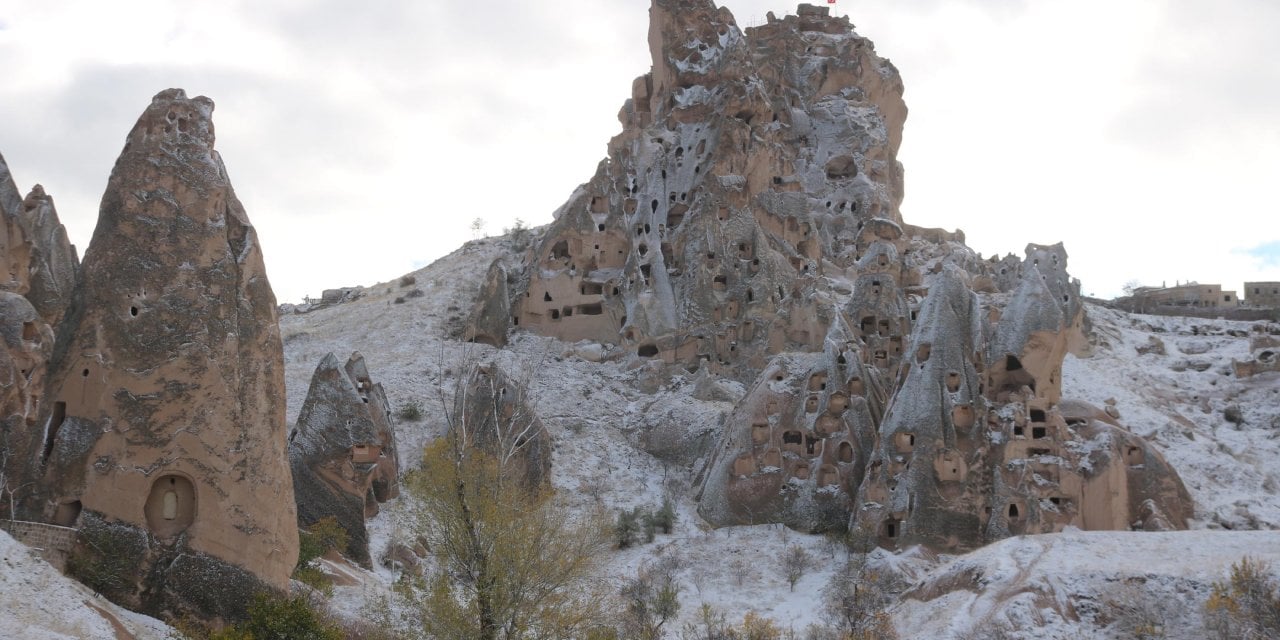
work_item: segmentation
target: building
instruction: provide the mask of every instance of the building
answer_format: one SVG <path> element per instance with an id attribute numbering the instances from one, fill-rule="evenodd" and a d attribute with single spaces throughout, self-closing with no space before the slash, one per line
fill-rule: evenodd
<path id="1" fill-rule="evenodd" d="M 1270 307 L 1275 308 L 1280 307 L 1280 282 L 1272 281 L 1268 282 L 1244 282 L 1244 292 L 1246 304 L 1253 307 Z"/>
<path id="2" fill-rule="evenodd" d="M 1191 282 L 1171 287 L 1140 287 L 1134 290 L 1132 296 L 1134 305 L 1139 308 L 1164 307 L 1229 308 L 1239 306 L 1239 300 L 1235 291 L 1223 291 L 1220 284 L 1204 284 Z"/>

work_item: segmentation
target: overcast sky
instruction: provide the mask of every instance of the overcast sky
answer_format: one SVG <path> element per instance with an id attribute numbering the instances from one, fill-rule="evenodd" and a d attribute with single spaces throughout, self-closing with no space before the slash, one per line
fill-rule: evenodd
<path id="1" fill-rule="evenodd" d="M 254 0 L 186 1 L 0 0 L 0 148 L 23 192 L 41 182 L 55 199 L 69 234 L 84 253 L 112 164 L 138 115 L 156 92 L 172 86 L 214 99 L 218 148 L 264 247 L 270 279 L 282 303 L 325 289 L 387 281 L 440 257 L 472 237 L 470 222 L 479 216 L 492 234 L 518 219 L 542 225 L 603 157 L 634 77 L 648 70 L 646 0 L 446 2 L 442 0 Z M 1021 251 L 1027 242 L 1066 242 L 1072 274 L 1084 280 L 1084 292 L 1110 297 L 1129 279 L 1151 284 L 1193 279 L 1239 290 L 1244 280 L 1280 280 L 1280 226 L 1276 203 L 1280 161 L 1280 3 L 1274 0 L 841 0 L 837 5 L 903 74 L 909 113 L 900 157 L 908 175 L 903 217 L 912 224 L 964 229 L 970 245 L 985 255 Z M 796 5 L 770 0 L 729 0 L 740 26 L 761 23 L 766 12 L 791 13 Z"/>

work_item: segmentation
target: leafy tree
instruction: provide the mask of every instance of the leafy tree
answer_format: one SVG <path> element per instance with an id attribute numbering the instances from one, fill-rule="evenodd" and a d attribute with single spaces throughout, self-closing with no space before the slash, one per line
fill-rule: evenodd
<path id="1" fill-rule="evenodd" d="M 440 568 L 431 582 L 422 617 L 428 633 L 435 638 L 463 640 L 580 637 L 592 624 L 595 610 L 588 585 L 597 556 L 604 548 L 598 525 L 574 520 L 546 486 L 529 486 L 516 480 L 499 458 L 469 443 L 461 415 L 448 433 L 426 448 L 423 469 L 406 477 L 405 488 L 421 505 L 415 515 L 416 527 L 436 556 Z"/>
<path id="2" fill-rule="evenodd" d="M 1228 581 L 1213 583 L 1211 595 L 1205 605 L 1205 627 L 1215 637 L 1225 639 L 1263 639 L 1280 638 L 1280 589 L 1268 563 L 1246 557 L 1237 563 L 1233 563 Z"/>

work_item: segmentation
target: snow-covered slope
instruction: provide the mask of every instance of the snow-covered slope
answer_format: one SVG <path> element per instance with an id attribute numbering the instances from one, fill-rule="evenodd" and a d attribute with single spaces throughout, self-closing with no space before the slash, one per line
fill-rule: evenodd
<path id="1" fill-rule="evenodd" d="M 0 638 L 32 640 L 93 639 L 143 640 L 175 637 L 171 628 L 155 619 L 125 610 L 94 594 L 90 589 L 64 576 L 38 556 L 37 552 L 19 543 L 4 532 L 0 532 Z"/>
<path id="2" fill-rule="evenodd" d="M 441 432 L 440 399 L 468 359 L 492 359 L 529 385 L 537 410 L 554 439 L 553 481 L 561 498 L 582 511 L 659 505 L 664 495 L 673 495 L 680 516 L 674 533 L 646 546 L 610 553 L 605 573 L 619 581 L 658 556 L 680 555 L 684 617 L 692 616 L 704 601 L 738 619 L 751 609 L 799 632 L 821 616 L 820 592 L 844 554 L 821 540 L 771 525 L 713 530 L 698 518 L 690 489 L 695 483 L 699 442 L 720 427 L 742 385 L 721 381 L 713 392 L 694 374 L 668 380 L 646 363 L 628 367 L 623 360 L 596 362 L 600 347 L 517 333 L 504 350 L 447 339 L 468 311 L 492 260 L 513 254 L 508 238 L 474 241 L 411 276 L 412 285 L 399 279 L 368 287 L 358 300 L 283 318 L 290 420 L 295 420 L 316 363 L 330 350 L 343 357 L 356 350 L 365 356 L 373 379 L 383 384 L 394 408 L 412 401 L 424 404 L 426 420 L 397 424 L 402 462 L 412 467 L 424 442 Z M 1275 529 L 1280 527 L 1280 380 L 1275 373 L 1239 381 L 1230 375 L 1230 360 L 1247 358 L 1250 323 L 1137 316 L 1090 306 L 1096 344 L 1090 358 L 1067 357 L 1063 394 L 1102 406 L 1112 399 L 1126 426 L 1151 439 L 1177 469 L 1197 502 L 1195 532 L 1163 534 L 1073 532 L 1008 540 L 959 558 L 937 558 L 928 553 L 873 554 L 871 561 L 919 586 L 893 610 L 900 629 L 930 628 L 931 633 L 912 637 L 947 637 L 966 632 L 985 620 L 1007 620 L 1046 628 L 1047 638 L 1104 633 L 1105 617 L 1087 615 L 1088 597 L 1098 598 L 1104 586 L 1156 578 L 1151 588 L 1176 590 L 1188 610 L 1197 608 L 1205 587 L 1245 553 L 1270 558 L 1280 547 L 1280 533 L 1230 533 L 1213 529 Z M 375 564 L 391 540 L 412 538 L 399 516 L 404 502 L 394 501 L 369 523 Z M 336 608 L 354 613 L 367 598 L 384 593 L 396 574 L 380 567 L 359 586 L 337 588 Z M 815 564 L 790 592 L 781 567 L 782 554 L 794 544 L 807 548 Z M 1139 355 L 1136 349 L 1155 334 L 1164 341 L 1168 355 Z M 1244 423 L 1228 423 L 1222 414 L 1228 405 L 1239 405 Z M 987 578 L 963 586 L 957 577 L 973 569 Z"/>

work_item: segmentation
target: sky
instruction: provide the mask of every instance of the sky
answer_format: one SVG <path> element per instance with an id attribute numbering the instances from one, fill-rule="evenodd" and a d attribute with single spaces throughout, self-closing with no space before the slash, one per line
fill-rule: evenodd
<path id="1" fill-rule="evenodd" d="M 82 254 L 92 233 L 102 192 L 125 137 L 154 94 L 171 86 L 214 99 L 218 149 L 263 246 L 269 276 L 280 302 L 296 302 L 327 289 L 388 281 L 441 257 L 473 237 L 476 218 L 490 235 L 516 223 L 543 225 L 604 157 L 633 78 L 650 69 L 645 0 L 494 0 L 490 2 L 289 0 L 42 0 L 0 0 L 0 148 L 22 192 L 43 183 Z M 838 0 L 836 7 L 902 71 L 909 111 L 899 158 L 907 168 L 903 218 L 914 225 L 964 229 L 970 246 L 984 255 L 1021 253 L 1026 244 L 1064 242 L 1085 294 L 1111 298 L 1132 280 L 1148 285 L 1193 280 L 1239 290 L 1243 281 L 1280 280 L 1280 234 L 1274 186 L 1280 179 L 1280 3 L 1270 0 Z M 743 27 L 794 11 L 796 4 L 770 0 L 724 0 Z"/>

